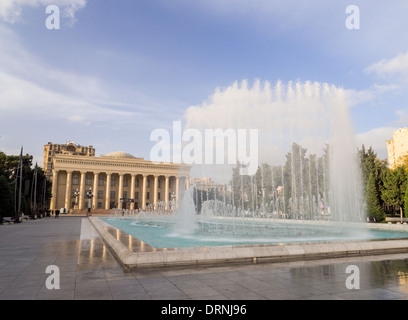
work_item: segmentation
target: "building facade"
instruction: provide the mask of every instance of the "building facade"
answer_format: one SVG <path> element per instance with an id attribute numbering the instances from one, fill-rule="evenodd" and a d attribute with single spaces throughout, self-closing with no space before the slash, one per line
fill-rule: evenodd
<path id="1" fill-rule="evenodd" d="M 55 154 L 51 157 L 52 181 L 52 197 L 50 205 L 51 210 L 63 208 L 81 210 L 89 207 L 93 209 L 109 209 L 113 208 L 136 209 L 155 208 L 160 201 L 167 206 L 170 202 L 179 200 L 184 190 L 189 187 L 189 180 L 190 166 L 181 164 L 165 163 L 158 164 L 136 157 L 124 152 L 114 152 L 100 157 L 92 156 L 61 154 Z M 92 199 L 87 197 L 89 190 L 93 195 Z"/>
<path id="2" fill-rule="evenodd" d="M 395 169 L 398 166 L 402 164 L 403 157 L 408 155 L 408 128 L 402 128 L 397 130 L 393 134 L 393 139 L 387 140 L 387 148 L 389 165 L 391 169 Z"/>

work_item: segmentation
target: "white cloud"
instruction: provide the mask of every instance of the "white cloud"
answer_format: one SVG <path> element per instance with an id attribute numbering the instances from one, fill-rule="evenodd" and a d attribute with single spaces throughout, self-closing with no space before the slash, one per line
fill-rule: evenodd
<path id="1" fill-rule="evenodd" d="M 84 124 L 88 126 L 91 125 L 91 122 L 86 120 L 83 116 L 77 115 L 72 115 L 68 117 L 67 120 L 71 122 L 76 123 Z"/>
<path id="2" fill-rule="evenodd" d="M 397 120 L 393 123 L 400 128 L 403 127 L 407 127 L 408 125 L 408 111 L 406 110 L 398 110 L 394 113 L 398 116 L 398 120 Z"/>
<path id="3" fill-rule="evenodd" d="M 374 128 L 366 132 L 358 134 L 356 136 L 357 147 L 361 147 L 363 144 L 367 148 L 372 147 L 375 153 L 377 153 L 377 157 L 381 159 L 388 159 L 387 149 L 387 145 L 386 140 L 392 139 L 394 131 L 398 129 L 398 127 L 392 126 L 383 126 L 385 127 Z"/>
<path id="4" fill-rule="evenodd" d="M 128 104 L 126 108 L 114 108 L 121 103 L 114 95 L 111 88 L 98 78 L 88 75 L 56 68 L 43 61 L 26 50 L 18 36 L 11 30 L 0 23 L 0 38 L 9 45 L 0 50 L 0 89 L 0 110 L 3 115 L 20 113 L 26 115 L 46 115 L 48 119 L 63 119 L 78 122 L 78 118 L 67 119 L 73 115 L 79 115 L 84 119 L 91 117 L 96 121 L 102 121 L 111 122 L 112 118 L 124 120 L 131 115 L 140 114 L 150 110 L 137 110 L 134 104 Z"/>
<path id="5" fill-rule="evenodd" d="M 382 95 L 388 92 L 395 92 L 399 90 L 400 86 L 395 84 L 381 85 L 375 83 L 367 89 L 361 90 L 349 89 L 345 90 L 346 95 L 348 102 L 351 106 L 358 106 L 358 105 L 377 100 Z"/>
<path id="6" fill-rule="evenodd" d="M 402 76 L 404 80 L 408 80 L 408 51 L 405 53 L 399 53 L 396 57 L 389 59 L 383 59 L 380 61 L 373 64 L 366 68 L 365 72 L 370 74 L 373 73 L 383 77 L 388 76 Z"/>
<path id="7" fill-rule="evenodd" d="M 49 5 L 55 5 L 59 6 L 63 14 L 63 16 L 70 19 L 70 21 L 75 21 L 75 13 L 79 10 L 85 7 L 87 0 L 0 0 L 0 19 L 1 19 L 9 23 L 14 23 L 22 21 L 22 12 L 25 7 L 31 7 L 33 8 L 41 6 L 45 7 Z"/>
<path id="8" fill-rule="evenodd" d="M 26 117 L 45 117 L 49 120 L 67 120 L 78 123 L 79 122 L 86 123 L 85 119 L 91 118 L 95 121 L 109 122 L 113 118 L 119 119 L 130 116 L 133 113 L 123 111 L 105 108 L 93 103 L 92 99 L 84 97 L 67 94 L 45 88 L 30 81 L 25 80 L 0 71 L 0 107 L 3 117 L 23 115 Z M 80 75 L 76 80 L 81 82 Z"/>
<path id="9" fill-rule="evenodd" d="M 137 152 L 143 156 L 149 153 L 142 149 L 151 147 L 148 136 L 148 130 L 152 127 L 163 127 L 163 117 L 174 117 L 174 112 L 167 114 L 163 111 L 167 106 L 138 91 L 135 86 L 113 85 L 91 74 L 84 74 L 78 71 L 57 68 L 29 51 L 24 45 L 22 39 L 8 26 L 0 21 L 0 41 L 7 44 L 0 49 L 0 147 L 2 151 L 13 155 L 16 146 L 24 145 L 27 151 L 40 159 L 41 155 L 42 145 L 48 141 L 64 141 L 68 138 L 73 138 L 79 143 L 97 145 L 99 153 L 106 153 L 117 149 L 135 153 L 134 148 L 138 147 Z M 151 111 L 157 109 L 157 114 Z M 16 126 L 17 119 L 20 127 Z"/>
<path id="10" fill-rule="evenodd" d="M 356 135 L 357 146 L 360 147 L 364 144 L 366 148 L 372 147 L 377 154 L 378 158 L 383 159 L 388 159 L 387 145 L 386 141 L 392 139 L 394 131 L 400 128 L 407 127 L 408 121 L 408 112 L 405 110 L 399 110 L 395 111 L 396 120 L 390 121 L 387 125 L 371 129 L 365 132 L 360 133 Z"/>

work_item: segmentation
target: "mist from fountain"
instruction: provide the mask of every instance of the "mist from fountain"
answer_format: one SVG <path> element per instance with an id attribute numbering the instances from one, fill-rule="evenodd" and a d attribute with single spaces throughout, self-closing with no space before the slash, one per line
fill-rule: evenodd
<path id="1" fill-rule="evenodd" d="M 349 226 L 366 220 L 360 204 L 362 204 L 359 168 L 356 159 L 356 147 L 345 93 L 343 89 L 317 83 L 289 83 L 285 88 L 280 81 L 273 88 L 267 82 L 262 88 L 258 82 L 250 89 L 244 81 L 241 86 L 235 84 L 223 91 L 219 90 L 202 106 L 189 108 L 186 115 L 187 121 L 186 128 L 211 129 L 259 129 L 259 165 L 257 173 L 250 176 L 240 175 L 241 164 L 204 166 L 194 165 L 192 174 L 200 173 L 209 178 L 189 187 L 172 206 L 172 211 L 166 204 L 149 207 L 133 217 L 148 225 L 152 224 L 170 226 L 171 236 L 200 234 L 223 235 L 265 236 L 276 239 L 327 239 L 348 234 L 354 229 Z M 226 113 L 229 117 L 219 117 Z"/>
<path id="2" fill-rule="evenodd" d="M 240 165 L 232 166 L 225 165 L 225 169 L 195 166 L 193 170 L 217 182 L 224 181 L 213 186 L 205 184 L 195 189 L 194 203 L 198 214 L 197 223 L 201 228 L 219 233 L 232 232 L 248 233 L 252 224 L 254 234 L 277 228 L 271 224 L 279 222 L 279 228 L 285 223 L 296 223 L 302 226 L 309 225 L 332 225 L 331 232 L 343 232 L 349 223 L 365 222 L 365 215 L 361 208 L 362 203 L 359 168 L 356 159 L 357 149 L 351 124 L 346 94 L 343 89 L 325 84 L 305 82 L 290 83 L 285 87 L 279 81 L 274 88 L 267 83 L 262 87 L 257 81 L 253 88 L 248 88 L 247 82 L 243 82 L 241 88 L 237 83 L 223 91 L 219 90 L 202 106 L 190 108 L 186 113 L 187 121 L 186 127 L 198 129 L 255 128 L 260 130 L 259 147 L 259 158 L 263 160 L 254 176 L 243 176 L 238 174 Z M 229 114 L 227 118 L 219 117 L 219 114 Z M 216 196 L 216 190 L 221 188 L 221 192 Z"/>

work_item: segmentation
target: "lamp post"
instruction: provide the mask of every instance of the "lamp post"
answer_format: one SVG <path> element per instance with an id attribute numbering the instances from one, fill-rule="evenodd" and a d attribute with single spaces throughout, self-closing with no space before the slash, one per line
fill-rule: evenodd
<path id="1" fill-rule="evenodd" d="M 93 196 L 92 190 L 90 187 L 89 191 L 87 191 L 86 195 L 88 199 L 88 214 L 86 215 L 90 216 L 91 214 L 91 200 Z"/>

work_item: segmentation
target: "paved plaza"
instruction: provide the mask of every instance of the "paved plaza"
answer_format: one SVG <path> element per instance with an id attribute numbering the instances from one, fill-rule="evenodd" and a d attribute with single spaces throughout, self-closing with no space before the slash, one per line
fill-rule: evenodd
<path id="1" fill-rule="evenodd" d="M 151 268 L 124 270 L 101 239 L 86 217 L 70 216 L 60 216 L 36 220 L 26 221 L 20 224 L 0 225 L 0 300 L 82 300 L 86 299 L 123 300 L 292 300 L 314 299 L 325 300 L 376 300 L 380 299 L 395 300 L 408 299 L 408 254 L 305 261 L 303 262 L 255 264 L 166 268 Z M 357 266 L 359 273 L 359 289 L 349 289 L 346 285 L 353 273 L 347 273 L 346 270 L 349 265 Z M 48 289 L 47 278 L 57 275 L 52 272 L 46 272 L 48 266 L 58 266 L 60 289 Z"/>

